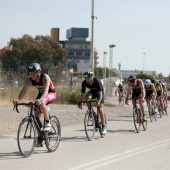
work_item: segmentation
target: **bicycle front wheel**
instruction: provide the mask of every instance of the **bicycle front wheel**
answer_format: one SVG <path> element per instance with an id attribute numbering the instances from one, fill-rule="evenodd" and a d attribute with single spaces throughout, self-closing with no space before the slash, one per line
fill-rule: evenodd
<path id="1" fill-rule="evenodd" d="M 57 117 L 55 116 L 51 116 L 51 120 L 50 118 L 51 124 L 51 128 L 49 132 L 44 132 L 45 139 L 45 143 L 46 147 L 47 148 L 49 152 L 53 152 L 54 151 L 58 148 L 61 138 L 61 130 L 59 121 Z"/>
<path id="2" fill-rule="evenodd" d="M 133 115 L 134 125 L 137 133 L 141 132 L 140 131 L 140 124 L 141 126 L 140 121 L 140 112 L 138 108 L 134 108 L 133 111 Z"/>
<path id="3" fill-rule="evenodd" d="M 151 123 L 153 120 L 153 114 L 152 110 L 151 103 L 148 103 L 148 110 Z"/>
<path id="4" fill-rule="evenodd" d="M 84 122 L 85 132 L 88 139 L 90 141 L 94 138 L 95 130 L 95 120 L 92 112 L 87 111 L 85 114 Z"/>
<path id="5" fill-rule="evenodd" d="M 21 121 L 21 122 L 18 129 L 17 138 L 18 147 L 21 154 L 25 157 L 29 157 L 32 153 L 34 151 L 35 147 L 34 142 L 35 144 L 35 129 L 32 122 L 32 120 L 29 116 L 25 118 Z"/>

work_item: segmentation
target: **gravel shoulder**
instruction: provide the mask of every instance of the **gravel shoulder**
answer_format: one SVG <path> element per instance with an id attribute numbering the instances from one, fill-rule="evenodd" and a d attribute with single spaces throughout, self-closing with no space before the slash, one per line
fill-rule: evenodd
<path id="1" fill-rule="evenodd" d="M 83 109 L 78 109 L 77 105 L 66 105 L 56 104 L 52 104 L 50 105 L 49 105 L 51 110 L 50 114 L 52 115 L 56 115 L 58 118 L 60 122 L 61 126 L 61 128 L 64 126 L 68 126 L 78 124 L 83 124 L 84 118 L 84 113 L 86 112 L 87 108 L 88 107 L 84 106 Z M 13 111 L 13 105 L 10 106 L 0 106 L 1 107 L 0 116 L 0 135 L 5 135 L 16 134 L 20 122 L 23 118 L 27 116 L 27 112 L 28 108 L 22 106 L 19 108 L 20 114 L 15 111 Z M 127 105 L 119 106 L 118 103 L 117 98 L 110 98 L 106 99 L 106 106 L 104 106 L 104 112 L 105 110 L 107 116 L 107 120 L 112 121 L 120 120 L 127 115 L 132 116 L 132 109 L 131 105 Z"/>

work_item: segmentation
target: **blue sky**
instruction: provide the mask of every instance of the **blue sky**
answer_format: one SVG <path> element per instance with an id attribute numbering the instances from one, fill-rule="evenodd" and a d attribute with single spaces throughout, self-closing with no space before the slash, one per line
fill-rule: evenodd
<path id="1" fill-rule="evenodd" d="M 109 45 L 114 43 L 116 46 L 113 50 L 113 68 L 118 69 L 118 63 L 121 63 L 121 69 L 126 70 L 135 70 L 133 69 L 142 70 L 147 70 L 149 71 L 154 70 L 158 73 L 162 73 L 165 77 L 170 74 L 170 8 L 170 0 L 99 0 L 94 0 L 94 15 L 98 17 L 94 21 L 94 47 L 97 49 L 99 58 L 99 65 L 103 67 L 103 51 L 108 52 L 106 56 L 107 60 L 107 67 L 109 67 L 109 52 L 110 52 Z M 86 40 L 91 40 L 91 0 L 12 0 L 0 0 L 0 42 L 1 46 L 5 46 L 10 40 L 10 38 L 15 38 L 22 37 L 24 33 L 32 36 L 41 35 L 50 35 L 50 29 L 55 27 L 60 28 L 60 40 L 66 40 L 66 30 L 72 27 L 89 28 L 89 38 Z M 143 53 L 146 53 L 144 58 Z"/>

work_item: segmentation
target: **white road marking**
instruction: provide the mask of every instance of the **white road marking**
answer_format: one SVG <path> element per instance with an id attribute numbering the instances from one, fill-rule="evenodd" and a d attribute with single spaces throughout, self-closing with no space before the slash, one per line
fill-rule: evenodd
<path id="1" fill-rule="evenodd" d="M 137 155 L 144 152 L 158 148 L 167 144 L 169 144 L 170 140 L 170 139 L 166 139 L 168 140 L 162 140 L 164 141 L 157 142 L 134 149 L 120 153 L 120 154 L 113 155 L 102 159 L 87 163 L 88 164 L 81 165 L 67 170 L 87 169 L 85 170 L 88 170 L 93 169 L 105 166 L 123 159 L 133 156 Z M 104 163 L 101 163 L 102 162 Z"/>

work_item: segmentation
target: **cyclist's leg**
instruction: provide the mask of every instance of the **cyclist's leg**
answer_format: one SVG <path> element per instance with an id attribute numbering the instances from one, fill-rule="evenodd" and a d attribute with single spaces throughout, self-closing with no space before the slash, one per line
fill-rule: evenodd
<path id="1" fill-rule="evenodd" d="M 151 97 L 153 106 L 154 106 L 154 111 L 156 114 L 156 99 L 154 95 L 152 93 Z"/>
<path id="2" fill-rule="evenodd" d="M 85 100 L 87 100 L 87 101 L 92 99 L 93 97 L 93 95 L 91 91 L 87 92 L 85 96 Z M 90 110 L 90 103 L 87 102 L 86 104 L 88 109 Z"/>
<path id="3" fill-rule="evenodd" d="M 45 96 L 45 100 L 44 98 L 40 106 L 40 108 L 42 111 L 43 112 L 46 123 L 45 124 L 44 131 L 49 131 L 51 127 L 49 115 L 47 107 L 47 103 L 48 104 L 56 100 L 56 92 L 52 92 L 48 93 L 46 97 Z"/>
<path id="4" fill-rule="evenodd" d="M 104 93 L 102 93 L 102 99 L 100 105 L 101 106 L 97 108 L 99 113 L 100 113 L 100 115 L 102 126 L 102 133 L 105 134 L 107 130 L 106 131 L 106 126 L 105 121 L 106 123 L 105 119 L 104 110 L 103 111 L 104 101 Z"/>
<path id="5" fill-rule="evenodd" d="M 139 94 L 138 99 L 141 110 L 143 114 L 144 119 L 146 119 L 146 116 L 144 104 L 141 100 L 141 94 Z"/>

